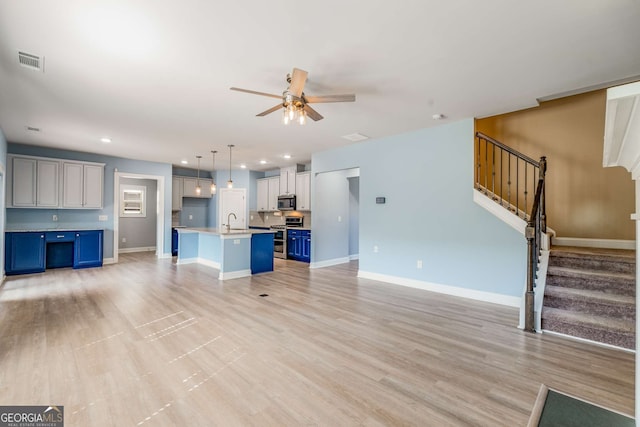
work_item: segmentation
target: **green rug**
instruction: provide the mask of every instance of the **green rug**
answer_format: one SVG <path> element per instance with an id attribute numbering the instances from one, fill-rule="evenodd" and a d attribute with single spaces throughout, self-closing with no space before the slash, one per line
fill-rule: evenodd
<path id="1" fill-rule="evenodd" d="M 550 389 L 547 392 L 546 397 L 538 423 L 533 425 L 540 427 L 599 427 L 603 426 L 612 427 L 634 427 L 635 423 L 634 419 L 624 415 L 601 407 Z"/>

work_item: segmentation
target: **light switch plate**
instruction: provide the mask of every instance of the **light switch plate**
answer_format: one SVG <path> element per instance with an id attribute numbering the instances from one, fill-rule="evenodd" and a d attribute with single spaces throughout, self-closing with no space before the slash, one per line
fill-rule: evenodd
<path id="1" fill-rule="evenodd" d="M 108 220 L 108 216 L 106 215 L 99 215 L 99 221 L 106 221 Z"/>

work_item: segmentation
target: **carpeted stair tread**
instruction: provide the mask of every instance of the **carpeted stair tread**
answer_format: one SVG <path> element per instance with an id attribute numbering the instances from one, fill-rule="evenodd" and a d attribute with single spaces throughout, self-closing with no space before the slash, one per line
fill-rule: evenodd
<path id="1" fill-rule="evenodd" d="M 627 304 L 635 307 L 635 298 L 631 296 L 608 293 L 597 290 L 590 290 L 569 288 L 558 286 L 551 286 L 547 285 L 545 288 L 545 296 L 551 296 L 561 298 L 581 299 L 588 300 L 600 301 L 604 303 L 619 304 Z"/>
<path id="2" fill-rule="evenodd" d="M 612 320 L 610 318 L 572 312 L 568 312 L 563 310 L 544 307 L 542 313 L 542 329 L 567 335 L 586 339 L 633 350 L 635 347 L 635 321 L 628 321 Z"/>
<path id="3" fill-rule="evenodd" d="M 542 329 L 631 349 L 635 348 L 635 325 L 636 309 L 635 298 L 636 278 L 635 251 L 588 248 L 553 247 L 550 253 L 547 273 L 542 311 Z"/>
<path id="4" fill-rule="evenodd" d="M 635 333 L 635 321 L 628 319 L 614 319 L 607 316 L 600 316 L 549 307 L 543 307 L 541 315 L 543 320 L 555 319 L 563 322 L 579 324 L 590 327 L 601 328 L 608 328 L 614 331 L 623 332 Z"/>
<path id="5" fill-rule="evenodd" d="M 599 271 L 584 270 L 573 268 L 553 266 L 548 267 L 546 283 L 548 285 L 571 288 L 595 289 L 610 293 L 619 293 L 624 295 L 635 296 L 635 275 L 627 273 L 607 273 Z"/>
<path id="6" fill-rule="evenodd" d="M 614 273 L 620 273 L 635 274 L 635 253 L 632 251 L 619 250 L 619 252 L 613 252 L 614 250 L 603 251 L 597 252 L 584 250 L 580 251 L 563 249 L 563 250 L 552 249 L 550 253 L 549 266 L 553 266 L 593 270 L 608 271 Z"/>

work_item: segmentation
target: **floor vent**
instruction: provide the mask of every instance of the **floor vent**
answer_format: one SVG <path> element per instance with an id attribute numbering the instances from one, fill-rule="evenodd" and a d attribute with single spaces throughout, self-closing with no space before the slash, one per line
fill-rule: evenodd
<path id="1" fill-rule="evenodd" d="M 31 54 L 20 51 L 18 51 L 18 59 L 21 66 L 35 70 L 43 71 L 44 58 Z"/>

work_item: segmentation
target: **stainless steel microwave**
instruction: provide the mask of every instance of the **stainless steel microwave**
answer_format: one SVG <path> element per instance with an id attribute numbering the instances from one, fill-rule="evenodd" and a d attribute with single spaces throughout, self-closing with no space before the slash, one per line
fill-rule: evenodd
<path id="1" fill-rule="evenodd" d="M 278 210 L 283 211 L 292 211 L 296 209 L 296 196 L 294 195 L 280 195 L 282 196 L 278 196 Z"/>

